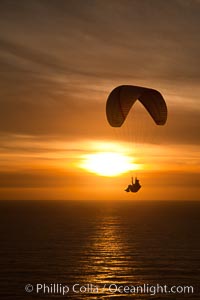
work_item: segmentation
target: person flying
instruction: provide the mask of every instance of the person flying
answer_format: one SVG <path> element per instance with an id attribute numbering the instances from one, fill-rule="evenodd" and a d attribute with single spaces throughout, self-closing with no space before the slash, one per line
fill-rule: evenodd
<path id="1" fill-rule="evenodd" d="M 141 187 L 141 186 L 138 179 L 137 178 L 136 176 L 135 178 L 135 182 L 133 182 L 133 176 L 132 178 L 130 186 L 129 184 L 128 187 L 124 190 L 127 192 L 135 192 L 133 193 L 138 192 Z"/>

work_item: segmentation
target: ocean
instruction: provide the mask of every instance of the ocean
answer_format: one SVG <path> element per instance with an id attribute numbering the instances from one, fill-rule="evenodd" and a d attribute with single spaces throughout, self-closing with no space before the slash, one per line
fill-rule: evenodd
<path id="1" fill-rule="evenodd" d="M 1 285 L 0 292 L 2 300 L 13 299 L 94 299 L 171 299 L 175 300 L 184 299 L 200 299 L 200 202 L 180 201 L 114 201 L 110 202 L 102 201 L 0 201 L 0 218 L 1 222 L 0 231 L 1 240 L 0 253 L 0 279 Z"/>

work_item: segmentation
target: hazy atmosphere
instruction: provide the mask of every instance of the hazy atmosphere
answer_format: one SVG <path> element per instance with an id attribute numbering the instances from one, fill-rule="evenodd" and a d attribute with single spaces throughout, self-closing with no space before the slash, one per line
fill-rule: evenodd
<path id="1" fill-rule="evenodd" d="M 200 0 L 161 0 L 147 1 L 130 0 L 40 1 L 34 0 L 8 1 L 0 0 L 0 187 L 0 199 L 92 199 L 132 199 L 137 198 L 141 200 L 200 200 L 200 134 L 200 108 L 199 103 L 200 87 L 199 83 L 200 75 L 200 41 L 199 37 L 200 19 Z M 142 124 L 140 130 L 131 124 L 131 114 L 126 128 L 112 129 L 106 120 L 105 107 L 108 95 L 116 86 L 127 84 L 154 88 L 161 92 L 168 106 L 168 120 L 164 127 L 156 127 L 143 109 L 137 108 L 135 114 Z M 129 159 L 134 167 L 115 176 L 110 175 L 106 176 L 83 166 L 91 155 L 110 153 L 123 155 Z M 124 189 L 134 175 L 138 175 L 142 183 L 142 188 L 137 195 L 125 194 Z M 101 163 L 105 166 L 107 162 L 102 159 Z"/>

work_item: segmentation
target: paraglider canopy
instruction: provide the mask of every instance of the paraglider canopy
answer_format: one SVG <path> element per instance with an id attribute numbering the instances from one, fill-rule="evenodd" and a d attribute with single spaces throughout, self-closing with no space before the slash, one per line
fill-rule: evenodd
<path id="1" fill-rule="evenodd" d="M 106 107 L 106 111 L 107 119 L 109 123 L 112 127 L 120 127 L 124 122 L 131 108 L 136 101 L 137 100 L 141 102 L 151 116 L 154 121 L 157 125 L 165 125 L 167 118 L 167 107 L 164 99 L 160 92 L 156 90 L 148 88 L 136 86 L 127 85 L 123 85 L 115 88 L 110 94 L 107 100 Z"/>

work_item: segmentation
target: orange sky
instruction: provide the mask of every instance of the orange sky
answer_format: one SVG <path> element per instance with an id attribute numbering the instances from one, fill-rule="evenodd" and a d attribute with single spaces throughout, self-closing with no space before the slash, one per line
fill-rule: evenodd
<path id="1" fill-rule="evenodd" d="M 0 79 L 0 199 L 105 199 L 194 200 L 200 200 L 200 156 L 199 147 L 200 117 L 199 96 L 200 92 L 199 81 L 199 63 L 200 43 L 199 38 L 200 4 L 197 0 L 149 1 L 110 0 L 66 1 L 22 1 L 13 4 L 12 9 L 8 1 L 0 1 L 0 62 L 1 66 Z M 108 95 L 114 87 L 122 84 L 139 85 L 157 89 L 162 93 L 167 103 L 169 116 L 166 126 L 154 126 L 153 122 L 143 109 L 137 104 L 123 128 L 116 130 L 108 125 L 105 113 L 105 106 Z M 142 166 L 141 170 L 125 173 L 117 177 L 103 177 L 80 168 L 80 164 L 87 155 L 105 151 L 123 154 L 137 164 Z M 125 193 L 124 189 L 132 176 L 139 175 L 143 188 L 136 194 Z"/>

